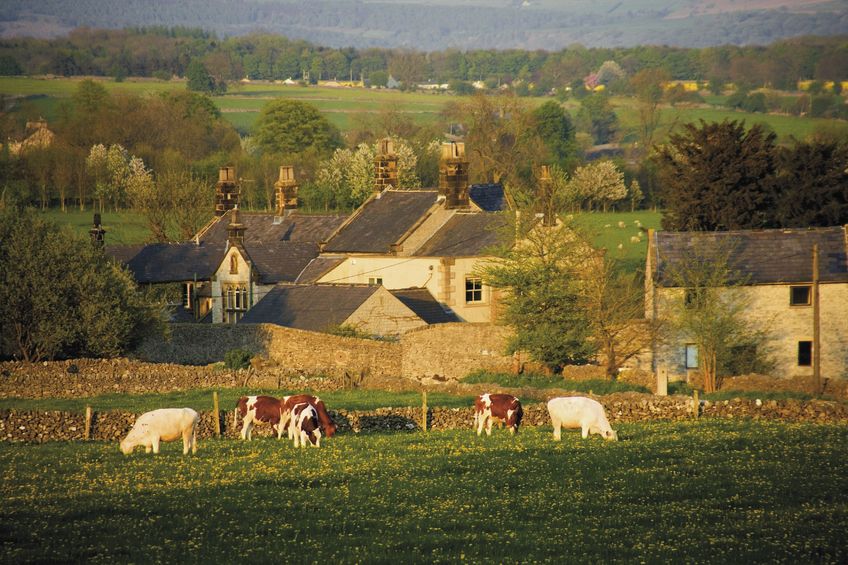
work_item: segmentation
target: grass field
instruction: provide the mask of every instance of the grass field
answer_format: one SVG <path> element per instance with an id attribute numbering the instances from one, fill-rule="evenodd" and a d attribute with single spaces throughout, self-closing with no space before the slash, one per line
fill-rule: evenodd
<path id="1" fill-rule="evenodd" d="M 242 133 L 250 133 L 263 105 L 270 100 L 279 97 L 300 99 L 313 104 L 344 132 L 356 126 L 356 116 L 392 108 L 421 124 L 437 122 L 446 104 L 461 97 L 440 93 L 404 92 L 389 90 L 289 86 L 274 84 L 247 84 L 235 86 L 225 95 L 212 98 L 225 117 Z M 754 114 L 718 108 L 677 106 L 663 108 L 657 139 L 663 139 L 671 128 L 700 119 L 708 121 L 721 121 L 725 119 L 744 119 L 749 126 L 758 123 L 764 123 L 774 130 L 780 141 L 786 141 L 792 136 L 801 139 L 823 127 L 831 127 L 837 121 L 784 115 Z M 82 78 L 43 79 L 19 77 L 1 77 L 0 82 L 0 95 L 40 97 L 25 102 L 50 121 L 57 116 L 58 102 L 71 96 Z M 183 81 L 129 80 L 119 83 L 109 80 L 100 80 L 102 84 L 111 92 L 153 93 L 186 88 Z M 617 96 L 611 101 L 619 117 L 623 141 L 628 144 L 637 141 L 638 115 L 633 99 Z M 569 100 L 565 106 L 574 114 L 580 106 L 576 100 Z M 548 98 L 527 98 L 528 103 L 534 106 L 546 102 Z"/>
<path id="2" fill-rule="evenodd" d="M 102 212 L 101 217 L 102 225 L 106 232 L 106 243 L 112 245 L 143 243 L 149 241 L 151 234 L 145 216 L 130 210 L 119 212 Z M 67 225 L 81 235 L 87 235 L 93 224 L 94 210 L 90 208 L 84 212 L 75 207 L 70 202 L 65 213 L 58 209 L 49 209 L 38 212 L 54 223 Z"/>
<path id="3" fill-rule="evenodd" d="M 294 450 L 288 442 L 262 438 L 249 443 L 230 440 L 201 440 L 197 456 L 181 456 L 181 445 L 167 443 L 157 458 L 139 452 L 124 458 L 114 442 L 56 442 L 42 445 L 0 444 L 0 561 L 7 563 L 62 562 L 414 562 L 546 562 L 569 563 L 624 562 L 659 563 L 844 563 L 848 558 L 848 479 L 843 458 L 848 449 L 846 427 L 714 420 L 692 422 L 621 425 L 619 443 L 581 439 L 576 432 L 564 434 L 563 442 L 553 442 L 549 428 L 527 429 L 514 437 L 498 429 L 491 438 L 479 438 L 470 431 L 355 435 L 337 435 L 317 449 Z"/>

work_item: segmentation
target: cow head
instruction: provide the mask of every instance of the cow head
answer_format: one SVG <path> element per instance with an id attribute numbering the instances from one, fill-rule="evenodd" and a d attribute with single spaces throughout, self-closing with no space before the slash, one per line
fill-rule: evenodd
<path id="1" fill-rule="evenodd" d="M 513 433 L 517 433 L 523 416 L 523 409 L 519 401 L 515 399 L 508 413 L 507 425 Z"/>
<path id="2" fill-rule="evenodd" d="M 617 432 L 611 429 L 602 432 L 601 434 L 604 439 L 608 441 L 618 441 L 618 439 Z"/>

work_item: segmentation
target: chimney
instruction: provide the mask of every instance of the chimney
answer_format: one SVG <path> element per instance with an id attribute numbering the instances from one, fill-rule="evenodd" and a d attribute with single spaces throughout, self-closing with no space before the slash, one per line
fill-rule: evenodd
<path id="1" fill-rule="evenodd" d="M 397 168 L 398 158 L 393 149 L 393 144 L 391 138 L 385 138 L 378 141 L 378 151 L 375 160 L 375 178 L 374 191 L 379 193 L 385 190 L 398 187 L 398 172 Z"/>
<path id="2" fill-rule="evenodd" d="M 239 221 L 239 211 L 237 206 L 232 209 L 231 214 L 230 222 L 227 228 L 228 238 L 228 244 L 231 245 L 244 243 L 244 234 L 246 230 L 245 226 Z"/>
<path id="3" fill-rule="evenodd" d="M 441 144 L 441 157 L 439 169 L 439 193 L 446 198 L 446 209 L 459 208 L 469 206 L 468 187 L 468 162 L 465 158 L 465 148 L 463 142 L 451 142 Z"/>
<path id="4" fill-rule="evenodd" d="M 539 187 L 537 196 L 540 204 L 543 218 L 543 225 L 548 227 L 556 225 L 556 216 L 554 206 L 554 191 L 553 180 L 550 173 L 550 167 L 547 165 L 542 165 L 539 180 Z"/>
<path id="5" fill-rule="evenodd" d="M 237 207 L 239 202 L 239 185 L 235 175 L 235 167 L 221 167 L 219 170 L 219 179 L 216 185 L 215 206 L 215 215 L 219 217 L 224 215 L 228 211 Z"/>
<path id="6" fill-rule="evenodd" d="M 105 243 L 104 237 L 106 232 L 102 227 L 101 222 L 101 213 L 95 213 L 93 219 L 93 227 L 89 231 L 91 242 L 98 247 L 103 247 Z"/>
<path id="7" fill-rule="evenodd" d="M 297 209 L 298 201 L 298 186 L 294 174 L 294 170 L 292 166 L 280 166 L 278 181 L 274 184 L 275 192 L 275 216 L 284 216 L 290 214 L 293 210 Z"/>

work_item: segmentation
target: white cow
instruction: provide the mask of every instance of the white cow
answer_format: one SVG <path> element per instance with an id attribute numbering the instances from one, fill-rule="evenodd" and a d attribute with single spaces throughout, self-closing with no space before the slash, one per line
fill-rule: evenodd
<path id="1" fill-rule="evenodd" d="M 190 408 L 169 408 L 167 409 L 160 409 L 145 413 L 138 417 L 133 427 L 125 438 L 120 442 L 120 449 L 126 455 L 130 454 L 136 446 L 144 446 L 147 453 L 159 454 L 159 441 L 173 441 L 183 437 L 183 454 L 187 454 L 190 447 L 192 452 L 196 454 L 196 432 L 199 416 L 197 412 Z"/>
<path id="2" fill-rule="evenodd" d="M 605 439 L 611 441 L 618 441 L 617 433 L 613 431 L 609 423 L 603 407 L 598 401 L 585 397 L 559 397 L 548 400 L 547 407 L 552 421 L 555 440 L 561 440 L 561 427 L 568 429 L 580 428 L 584 440 L 590 434 L 599 434 Z"/>

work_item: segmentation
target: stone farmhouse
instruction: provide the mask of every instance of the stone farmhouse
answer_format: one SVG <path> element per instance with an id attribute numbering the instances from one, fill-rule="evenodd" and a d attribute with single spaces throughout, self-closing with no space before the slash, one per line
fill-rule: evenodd
<path id="1" fill-rule="evenodd" d="M 767 332 L 767 352 L 775 363 L 774 375 L 782 377 L 813 377 L 817 363 L 821 378 L 848 378 L 848 226 L 825 228 L 714 232 L 667 232 L 650 230 L 646 266 L 646 318 L 662 320 L 690 296 L 691 289 L 677 287 L 669 274 L 697 249 L 714 249 L 724 246 L 729 250 L 728 266 L 740 276 L 734 291 L 739 292 L 752 320 Z M 699 366 L 697 346 L 682 335 L 674 335 L 654 345 L 650 354 L 650 368 L 654 371 L 666 369 L 671 380 L 684 379 Z"/>
<path id="2" fill-rule="evenodd" d="M 106 252 L 125 263 L 140 284 L 156 285 L 173 284 L 182 287 L 182 302 L 175 310 L 172 322 L 247 323 L 267 322 L 304 329 L 325 329 L 346 323 L 380 335 L 395 335 L 426 324 L 460 321 L 491 322 L 496 297 L 473 272 L 476 264 L 488 256 L 488 249 L 498 242 L 505 221 L 498 212 L 504 207 L 503 190 L 495 185 L 468 186 L 463 143 L 446 144 L 440 169 L 440 187 L 428 190 L 397 190 L 397 160 L 389 140 L 383 140 L 376 164 L 375 192 L 351 216 L 306 214 L 297 209 L 297 184 L 291 167 L 281 167 L 279 181 L 275 184 L 276 204 L 274 213 L 244 213 L 238 209 L 239 187 L 232 167 L 221 168 L 216 189 L 216 216 L 189 242 L 107 247 Z M 102 230 L 96 225 L 91 231 L 93 238 L 103 238 Z"/>

